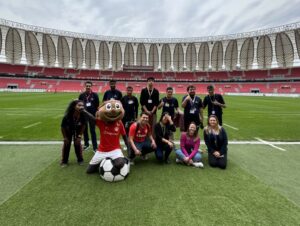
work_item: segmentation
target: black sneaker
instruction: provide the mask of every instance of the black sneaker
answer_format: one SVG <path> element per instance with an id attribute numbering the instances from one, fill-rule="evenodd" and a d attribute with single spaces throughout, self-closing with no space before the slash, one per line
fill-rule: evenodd
<path id="1" fill-rule="evenodd" d="M 85 145 L 84 147 L 84 151 L 87 151 L 89 149 L 89 145 Z"/>
<path id="2" fill-rule="evenodd" d="M 171 163 L 169 159 L 167 159 L 163 162 L 165 162 L 165 164 L 170 164 Z"/>

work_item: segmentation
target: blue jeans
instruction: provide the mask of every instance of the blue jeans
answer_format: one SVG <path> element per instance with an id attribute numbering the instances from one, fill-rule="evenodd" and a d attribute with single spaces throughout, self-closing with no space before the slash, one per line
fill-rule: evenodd
<path id="1" fill-rule="evenodd" d="M 144 142 L 135 142 L 134 140 L 134 143 L 136 147 L 136 148 L 140 150 L 143 156 L 147 154 L 155 151 L 151 146 L 151 142 L 149 138 L 146 138 Z M 135 158 L 135 154 L 132 148 L 130 147 L 129 157 L 132 161 Z"/>
<path id="2" fill-rule="evenodd" d="M 164 145 L 165 144 L 161 145 L 158 145 L 156 151 L 155 149 L 155 154 L 158 161 L 163 162 L 163 161 L 167 161 L 172 150 L 169 145 Z"/>
<path id="3" fill-rule="evenodd" d="M 177 149 L 176 152 L 176 154 L 177 158 L 181 160 L 182 162 L 186 156 L 184 154 L 181 149 Z M 202 157 L 200 152 L 197 152 L 193 158 L 192 159 L 193 162 L 199 162 L 201 161 L 201 157 Z"/>

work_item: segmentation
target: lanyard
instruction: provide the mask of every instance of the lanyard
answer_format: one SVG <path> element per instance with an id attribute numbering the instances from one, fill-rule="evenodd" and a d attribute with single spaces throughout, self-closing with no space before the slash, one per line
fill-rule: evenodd
<path id="1" fill-rule="evenodd" d="M 148 86 L 147 89 L 149 96 L 149 100 L 151 98 L 154 88 L 150 91 L 152 92 L 149 91 Z"/>
<path id="2" fill-rule="evenodd" d="M 92 94 L 92 92 L 89 92 L 88 96 L 86 92 L 86 102 L 89 102 L 90 97 Z"/>

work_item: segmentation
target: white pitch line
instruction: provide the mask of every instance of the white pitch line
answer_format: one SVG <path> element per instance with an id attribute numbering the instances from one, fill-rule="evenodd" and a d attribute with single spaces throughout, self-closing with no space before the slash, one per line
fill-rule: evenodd
<path id="1" fill-rule="evenodd" d="M 25 129 L 35 126 L 39 124 L 41 124 L 41 122 L 38 122 L 24 127 L 23 128 Z"/>
<path id="2" fill-rule="evenodd" d="M 254 138 L 256 139 L 262 143 L 270 146 L 274 148 L 282 151 L 287 151 L 285 149 L 278 147 L 269 142 L 263 140 L 257 137 Z"/>
<path id="3" fill-rule="evenodd" d="M 236 130 L 240 130 L 237 128 L 224 123 L 224 125 L 230 128 Z"/>

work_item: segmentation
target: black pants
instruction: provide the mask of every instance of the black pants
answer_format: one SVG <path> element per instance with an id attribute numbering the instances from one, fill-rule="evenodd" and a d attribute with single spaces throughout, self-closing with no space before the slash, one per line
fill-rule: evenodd
<path id="1" fill-rule="evenodd" d="M 167 161 L 172 150 L 169 145 L 164 145 L 165 144 L 161 145 L 158 145 L 156 150 L 155 151 L 156 159 L 160 162 Z"/>
<path id="2" fill-rule="evenodd" d="M 222 169 L 226 169 L 227 163 L 227 154 L 228 153 L 224 154 L 224 157 L 218 158 L 215 157 L 212 153 L 208 153 L 208 161 L 210 166 L 213 167 L 217 167 Z"/>
<path id="3" fill-rule="evenodd" d="M 95 151 L 98 148 L 97 143 L 97 141 L 95 129 L 95 122 L 92 120 L 90 118 L 86 124 L 86 127 L 84 131 L 84 142 L 85 146 L 89 146 L 89 141 L 88 128 L 89 126 L 93 148 Z"/>
<path id="4" fill-rule="evenodd" d="M 79 141 L 77 143 L 74 135 L 70 134 L 67 135 L 69 142 L 64 142 L 62 149 L 62 159 L 61 163 L 66 164 L 68 163 L 69 156 L 72 140 L 73 138 L 74 142 L 74 146 L 75 152 L 77 159 L 78 162 L 82 162 L 83 161 L 82 150 L 81 141 L 80 139 L 76 139 Z"/>

